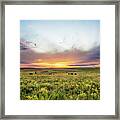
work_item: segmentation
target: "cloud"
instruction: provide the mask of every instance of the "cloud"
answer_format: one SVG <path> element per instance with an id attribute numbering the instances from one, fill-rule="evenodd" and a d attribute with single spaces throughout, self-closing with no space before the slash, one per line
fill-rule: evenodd
<path id="1" fill-rule="evenodd" d="M 96 46 L 98 47 L 93 48 L 90 52 L 87 57 L 87 60 L 93 60 L 100 59 L 100 46 Z"/>
<path id="2" fill-rule="evenodd" d="M 48 52 L 51 53 L 60 52 L 64 52 L 65 50 L 69 50 L 73 47 L 81 50 L 87 51 L 93 48 L 95 46 L 93 45 L 99 44 L 100 22 L 99 20 L 21 20 L 20 29 L 21 27 L 21 37 L 33 42 L 36 42 L 38 46 L 39 47 L 35 48 L 35 51 L 44 53 Z"/>
<path id="3" fill-rule="evenodd" d="M 20 48 L 21 52 L 23 50 L 32 49 L 30 48 L 35 48 L 36 47 L 36 43 L 32 42 L 29 41 L 22 38 L 20 41 Z"/>
<path id="4" fill-rule="evenodd" d="M 43 64 L 41 63 L 48 63 L 53 64 L 57 62 L 69 62 L 69 66 L 81 66 L 94 65 L 99 64 L 100 60 L 99 61 L 100 57 L 100 47 L 98 47 L 100 46 L 96 47 L 89 51 L 82 51 L 78 49 L 72 48 L 69 50 L 64 51 L 64 52 L 48 53 L 39 53 L 35 51 L 33 51 L 35 50 L 29 47 L 27 47 L 27 49 L 22 48 L 20 54 L 20 60 L 21 66 L 32 67 L 45 67 L 41 65 Z"/>

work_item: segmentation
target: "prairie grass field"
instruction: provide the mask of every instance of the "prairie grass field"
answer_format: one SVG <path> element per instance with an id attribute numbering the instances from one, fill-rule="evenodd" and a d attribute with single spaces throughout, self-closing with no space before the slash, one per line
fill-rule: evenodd
<path id="1" fill-rule="evenodd" d="M 40 68 L 42 69 L 26 69 L 22 68 L 21 70 L 20 68 L 20 99 L 23 100 L 100 100 L 100 68 L 67 68 L 51 69 L 43 68 L 45 69 Z"/>

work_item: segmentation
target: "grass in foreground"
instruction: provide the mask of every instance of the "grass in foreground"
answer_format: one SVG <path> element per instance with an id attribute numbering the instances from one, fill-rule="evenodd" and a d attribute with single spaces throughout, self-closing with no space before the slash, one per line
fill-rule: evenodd
<path id="1" fill-rule="evenodd" d="M 83 68 L 79 69 L 49 69 L 45 70 L 39 69 L 21 69 L 20 80 L 20 96 L 21 100 L 99 100 L 100 98 L 100 72 L 99 68 Z"/>

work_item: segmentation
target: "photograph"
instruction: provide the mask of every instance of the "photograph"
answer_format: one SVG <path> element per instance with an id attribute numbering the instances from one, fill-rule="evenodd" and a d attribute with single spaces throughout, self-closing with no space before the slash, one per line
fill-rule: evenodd
<path id="1" fill-rule="evenodd" d="M 23 100 L 100 100 L 100 20 L 20 20 L 20 99 Z"/>
<path id="2" fill-rule="evenodd" d="M 100 98 L 100 20 L 21 20 L 20 23 L 20 99 L 23 100 L 99 100 Z"/>

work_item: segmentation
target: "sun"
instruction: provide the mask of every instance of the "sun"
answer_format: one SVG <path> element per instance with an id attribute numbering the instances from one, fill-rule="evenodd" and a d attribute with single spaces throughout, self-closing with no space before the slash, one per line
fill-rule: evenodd
<path id="1" fill-rule="evenodd" d="M 63 63 L 59 62 L 52 65 L 56 68 L 67 68 L 68 66 L 68 64 L 61 62 Z"/>
<path id="2" fill-rule="evenodd" d="M 38 62 L 40 63 L 35 62 L 37 63 L 32 63 L 33 65 L 37 65 L 43 68 L 69 68 L 69 62 Z"/>
<path id="3" fill-rule="evenodd" d="M 68 66 L 68 63 L 64 62 L 55 62 L 53 63 L 42 63 L 43 66 L 50 68 L 68 68 L 69 64 Z"/>

